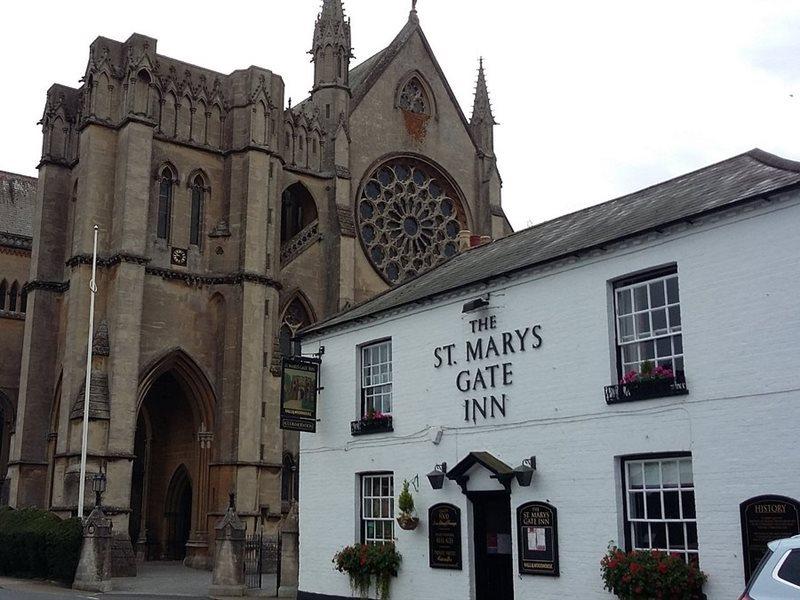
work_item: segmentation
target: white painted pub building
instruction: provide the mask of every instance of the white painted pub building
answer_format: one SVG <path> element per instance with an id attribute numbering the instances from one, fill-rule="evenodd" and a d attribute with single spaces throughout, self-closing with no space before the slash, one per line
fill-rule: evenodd
<path id="1" fill-rule="evenodd" d="M 599 565 L 610 541 L 625 549 L 659 548 L 697 561 L 709 578 L 704 590 L 710 600 L 738 599 L 769 535 L 796 533 L 800 478 L 800 164 L 755 150 L 649 188 L 521 231 L 503 239 L 464 251 L 444 264 L 372 300 L 310 328 L 303 335 L 303 354 L 317 353 L 323 345 L 316 433 L 302 434 L 300 498 L 300 599 L 327 600 L 353 597 L 347 576 L 336 571 L 331 557 L 346 544 L 394 542 L 403 559 L 390 591 L 394 599 L 547 600 L 606 598 Z M 397 501 L 403 481 L 409 481 L 420 523 L 414 531 L 399 528 Z"/>

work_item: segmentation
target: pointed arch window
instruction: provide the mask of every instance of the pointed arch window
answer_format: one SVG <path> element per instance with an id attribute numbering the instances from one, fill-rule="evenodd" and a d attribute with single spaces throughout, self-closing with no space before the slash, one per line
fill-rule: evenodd
<path id="1" fill-rule="evenodd" d="M 286 189 L 282 194 L 281 217 L 281 245 L 291 240 L 306 227 L 318 219 L 318 214 L 315 202 L 309 191 L 300 183 L 295 183 Z"/>
<path id="2" fill-rule="evenodd" d="M 0 283 L 0 311 L 5 310 L 6 308 L 7 287 L 7 283 L 4 278 Z"/>
<path id="3" fill-rule="evenodd" d="M 299 348 L 294 338 L 300 329 L 309 325 L 314 321 L 305 305 L 299 297 L 295 297 L 288 305 L 283 314 L 282 323 L 279 334 L 280 337 L 279 342 L 280 351 L 283 356 L 293 356 L 299 354 Z"/>
<path id="4" fill-rule="evenodd" d="M 173 189 L 175 182 L 174 174 L 170 168 L 166 166 L 160 171 L 159 182 L 158 207 L 157 220 L 157 239 L 169 240 L 173 197 Z"/>
<path id="5" fill-rule="evenodd" d="M 202 175 L 198 174 L 191 180 L 191 207 L 190 230 L 190 245 L 200 246 L 205 198 L 208 188 Z"/>
<path id="6" fill-rule="evenodd" d="M 24 284 L 22 290 L 20 294 L 20 313 L 27 313 L 27 291 Z"/>
<path id="7" fill-rule="evenodd" d="M 8 310 L 12 312 L 17 312 L 18 292 L 18 282 L 14 281 L 10 288 L 9 295 L 9 299 Z"/>
<path id="8" fill-rule="evenodd" d="M 298 500 L 299 492 L 299 480 L 298 465 L 294 458 L 290 453 L 286 453 L 283 458 L 282 465 L 281 497 L 282 505 L 282 511 L 287 512 L 291 503 Z"/>
<path id="9" fill-rule="evenodd" d="M 399 108 L 408 112 L 419 114 L 430 114 L 430 102 L 424 85 L 418 77 L 412 77 L 405 83 L 400 92 L 398 103 Z"/>

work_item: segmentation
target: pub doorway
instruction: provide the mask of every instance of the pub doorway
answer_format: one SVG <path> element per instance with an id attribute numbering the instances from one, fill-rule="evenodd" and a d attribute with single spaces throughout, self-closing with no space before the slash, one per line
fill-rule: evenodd
<path id="1" fill-rule="evenodd" d="M 475 588 L 475 600 L 513 600 L 513 567 L 512 552 L 510 494 L 505 491 L 468 492 L 468 497 L 472 504 L 473 513 Z"/>

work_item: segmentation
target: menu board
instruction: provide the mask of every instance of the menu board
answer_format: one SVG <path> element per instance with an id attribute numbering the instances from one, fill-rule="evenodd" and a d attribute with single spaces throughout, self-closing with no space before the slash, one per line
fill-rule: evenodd
<path id="1" fill-rule="evenodd" d="M 441 503 L 433 506 L 428 510 L 429 534 L 429 564 L 431 568 L 462 570 L 462 565 L 460 509 L 454 505 Z"/>
<path id="2" fill-rule="evenodd" d="M 787 497 L 772 495 L 764 495 L 747 500 L 740 505 L 740 515 L 741 523 L 745 581 L 748 582 L 766 551 L 768 542 L 800 534 L 800 502 Z"/>
<path id="3" fill-rule="evenodd" d="M 518 568 L 520 574 L 559 576 L 557 520 L 557 509 L 549 504 L 541 502 L 531 502 L 520 506 L 517 510 L 517 529 L 519 553 L 518 558 Z"/>

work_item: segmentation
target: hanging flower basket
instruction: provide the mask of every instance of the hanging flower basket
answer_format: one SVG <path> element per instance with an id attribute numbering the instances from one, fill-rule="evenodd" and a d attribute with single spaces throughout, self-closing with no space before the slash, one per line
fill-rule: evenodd
<path id="1" fill-rule="evenodd" d="M 403 513 L 396 518 L 397 522 L 401 529 L 408 531 L 413 530 L 417 528 L 419 523 L 419 518 L 409 514 Z"/>

